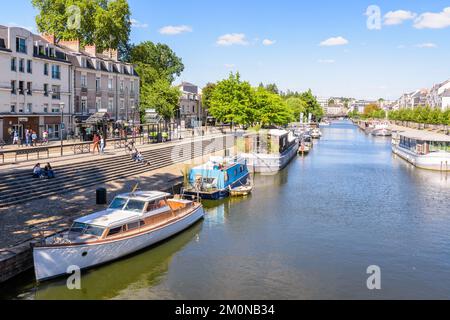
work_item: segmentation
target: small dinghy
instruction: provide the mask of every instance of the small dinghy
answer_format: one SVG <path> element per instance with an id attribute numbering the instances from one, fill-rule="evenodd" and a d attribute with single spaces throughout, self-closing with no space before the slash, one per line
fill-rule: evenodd
<path id="1" fill-rule="evenodd" d="M 230 195 L 233 197 L 240 197 L 247 196 L 252 193 L 253 187 L 252 185 L 246 185 L 244 186 L 237 187 L 233 188 L 230 188 Z"/>

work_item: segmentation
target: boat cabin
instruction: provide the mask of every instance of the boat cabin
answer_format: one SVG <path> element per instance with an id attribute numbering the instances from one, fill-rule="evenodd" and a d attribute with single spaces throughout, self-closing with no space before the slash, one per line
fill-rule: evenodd
<path id="1" fill-rule="evenodd" d="M 166 224 L 168 222 L 182 215 L 196 204 L 192 201 L 177 199 L 168 199 L 171 195 L 167 193 L 153 191 L 151 192 L 138 192 L 120 195 L 113 200 L 108 209 L 75 220 L 72 226 L 68 232 L 68 240 L 77 242 L 114 239 L 120 237 L 131 235 Z"/>
<path id="2" fill-rule="evenodd" d="M 250 153 L 279 155 L 284 153 L 296 144 L 296 138 L 294 132 L 278 129 L 272 129 L 270 130 L 262 130 L 255 134 L 252 134 L 245 136 L 245 150 L 241 150 L 246 154 Z"/>
<path id="3" fill-rule="evenodd" d="M 410 151 L 418 155 L 428 155 L 434 153 L 448 153 L 450 157 L 450 136 L 446 136 L 434 134 L 429 132 L 419 132 L 415 133 L 399 133 L 395 139 L 399 147 Z"/>
<path id="4" fill-rule="evenodd" d="M 209 162 L 200 166 L 195 167 L 190 171 L 189 178 L 189 184 L 196 190 L 216 190 L 214 189 L 222 190 L 226 189 L 231 185 L 245 177 L 249 174 L 245 159 L 239 158 L 233 158 L 211 157 Z"/>

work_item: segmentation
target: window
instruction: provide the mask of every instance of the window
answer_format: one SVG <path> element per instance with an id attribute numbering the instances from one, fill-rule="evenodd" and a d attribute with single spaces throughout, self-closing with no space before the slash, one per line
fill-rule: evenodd
<path id="1" fill-rule="evenodd" d="M 108 88 L 110 91 L 113 90 L 113 79 L 108 79 Z"/>
<path id="2" fill-rule="evenodd" d="M 98 77 L 96 79 L 96 92 L 100 92 L 101 90 L 101 79 L 102 78 Z"/>
<path id="3" fill-rule="evenodd" d="M 52 65 L 52 78 L 55 79 L 61 79 L 60 66 L 58 65 Z"/>
<path id="4" fill-rule="evenodd" d="M 101 62 L 97 60 L 96 63 L 96 69 L 99 70 L 101 69 Z"/>
<path id="5" fill-rule="evenodd" d="M 116 197 L 118 198 L 115 198 L 109 207 L 109 209 L 122 209 L 125 205 L 128 199 L 124 198 Z"/>
<path id="6" fill-rule="evenodd" d="M 145 204 L 145 202 L 144 201 L 134 200 L 129 200 L 123 210 L 126 211 L 138 212 L 139 213 L 143 212 Z"/>
<path id="7" fill-rule="evenodd" d="M 60 98 L 60 86 L 53 85 L 52 88 L 52 99 L 59 100 Z"/>
<path id="8" fill-rule="evenodd" d="M 16 94 L 16 81 L 12 80 L 14 81 L 11 81 L 11 92 L 12 94 Z"/>
<path id="9" fill-rule="evenodd" d="M 81 58 L 81 67 L 86 68 L 87 68 L 87 59 L 85 58 Z"/>
<path id="10" fill-rule="evenodd" d="M 112 111 L 114 106 L 113 105 L 113 99 L 110 99 L 108 102 L 108 111 Z"/>
<path id="11" fill-rule="evenodd" d="M 27 105 L 26 112 L 27 113 L 32 113 L 32 103 L 28 103 Z"/>
<path id="12" fill-rule="evenodd" d="M 101 98 L 97 98 L 96 103 L 96 111 L 98 112 L 101 108 Z"/>
<path id="13" fill-rule="evenodd" d="M 83 88 L 87 88 L 87 76 L 85 75 L 81 75 L 81 87 Z"/>
<path id="14" fill-rule="evenodd" d="M 122 232 L 122 226 L 119 226 L 121 227 L 117 227 L 112 229 L 111 228 L 108 234 L 108 237 L 116 235 Z"/>
<path id="15" fill-rule="evenodd" d="M 27 72 L 31 74 L 32 72 L 32 60 L 28 60 L 27 63 Z"/>
<path id="16" fill-rule="evenodd" d="M 140 223 L 138 222 L 133 222 L 135 223 L 131 223 L 127 224 L 127 230 L 129 231 L 137 229 L 140 227 Z"/>
<path id="17" fill-rule="evenodd" d="M 131 80 L 130 87 L 131 94 L 134 94 L 135 88 L 135 84 L 134 79 L 132 82 Z"/>
<path id="18" fill-rule="evenodd" d="M 104 231 L 104 228 L 102 228 L 94 226 L 88 225 L 84 232 L 84 234 L 91 235 L 98 237 L 101 237 Z"/>
<path id="19" fill-rule="evenodd" d="M 32 82 L 27 82 L 27 95 L 32 95 Z"/>
<path id="20" fill-rule="evenodd" d="M 48 111 L 49 107 L 48 108 L 49 105 L 48 104 L 44 104 L 43 110 L 44 108 L 44 113 L 48 113 L 49 109 Z"/>
<path id="21" fill-rule="evenodd" d="M 17 71 L 17 67 L 16 63 L 17 59 L 15 58 L 11 58 L 11 71 Z"/>
<path id="22" fill-rule="evenodd" d="M 27 52 L 26 39 L 18 37 L 16 39 L 16 51 L 22 53 L 26 54 Z"/>
<path id="23" fill-rule="evenodd" d="M 24 95 L 24 81 L 19 81 L 19 94 Z"/>
<path id="24" fill-rule="evenodd" d="M 48 89 L 48 87 L 49 89 L 48 84 L 44 84 L 44 96 L 48 96 L 49 94 Z"/>
<path id="25" fill-rule="evenodd" d="M 23 113 L 24 111 L 24 103 L 20 103 L 19 106 L 19 110 L 18 111 L 19 113 Z"/>
<path id="26" fill-rule="evenodd" d="M 123 93 L 124 91 L 124 80 L 121 80 L 120 83 L 120 92 Z"/>
<path id="27" fill-rule="evenodd" d="M 120 109 L 123 110 L 125 109 L 125 101 L 122 99 L 120 102 Z"/>
<path id="28" fill-rule="evenodd" d="M 53 104 L 52 107 L 51 112 L 54 113 L 60 113 L 60 106 L 56 104 Z M 55 127 L 56 128 L 55 131 L 59 131 L 59 128 Z"/>
<path id="29" fill-rule="evenodd" d="M 81 101 L 81 111 L 82 113 L 86 113 L 87 111 L 87 98 L 83 97 Z"/>
<path id="30" fill-rule="evenodd" d="M 44 65 L 44 75 L 48 76 L 49 72 L 49 66 L 46 62 Z"/>
<path id="31" fill-rule="evenodd" d="M 20 59 L 19 62 L 19 72 L 25 73 L 24 72 L 24 67 L 25 61 L 24 59 Z"/>
<path id="32" fill-rule="evenodd" d="M 108 67 L 109 72 L 113 72 L 113 66 L 111 62 L 110 64 L 109 62 Z"/>
<path id="33" fill-rule="evenodd" d="M 11 113 L 15 113 L 16 111 L 16 107 L 13 103 L 10 107 L 10 111 Z"/>

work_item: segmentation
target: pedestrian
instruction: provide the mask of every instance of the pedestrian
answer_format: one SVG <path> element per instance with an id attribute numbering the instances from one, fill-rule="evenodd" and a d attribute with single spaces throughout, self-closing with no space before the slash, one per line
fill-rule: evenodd
<path id="1" fill-rule="evenodd" d="M 51 163 L 47 163 L 47 164 L 44 170 L 44 174 L 47 179 L 51 179 L 55 178 L 55 175 L 53 170 L 50 164 Z"/>
<path id="2" fill-rule="evenodd" d="M 38 137 L 36 132 L 34 131 L 33 130 L 31 136 L 32 142 L 32 146 L 36 146 L 35 147 L 37 146 L 37 141 Z"/>
<path id="3" fill-rule="evenodd" d="M 103 135 L 101 135 L 100 138 L 100 146 L 101 154 L 104 154 L 106 144 L 105 143 L 105 139 Z"/>
<path id="4" fill-rule="evenodd" d="M 33 171 L 33 178 L 39 178 L 43 177 L 43 174 L 42 169 L 40 165 L 40 163 L 38 163 L 34 166 Z"/>
<path id="5" fill-rule="evenodd" d="M 94 154 L 97 149 L 98 153 L 100 153 L 99 145 L 100 141 L 100 139 L 98 135 L 96 134 L 94 134 L 93 143 L 93 152 Z"/>
<path id="6" fill-rule="evenodd" d="M 48 132 L 49 131 L 45 130 L 43 132 L 43 140 L 44 144 L 48 144 L 49 140 L 48 142 Z"/>
<path id="7" fill-rule="evenodd" d="M 13 145 L 17 144 L 18 146 L 19 142 L 19 138 L 18 133 L 15 129 L 13 132 Z"/>
<path id="8" fill-rule="evenodd" d="M 115 132 L 115 138 L 119 138 L 119 130 L 117 127 L 114 132 Z"/>
<path id="9" fill-rule="evenodd" d="M 29 129 L 26 129 L 25 136 L 25 144 L 27 147 L 30 146 L 30 142 L 31 134 Z"/>

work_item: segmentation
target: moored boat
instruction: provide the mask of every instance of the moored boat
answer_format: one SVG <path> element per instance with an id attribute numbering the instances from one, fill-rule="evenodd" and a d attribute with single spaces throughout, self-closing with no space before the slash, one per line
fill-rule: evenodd
<path id="1" fill-rule="evenodd" d="M 115 198 L 108 209 L 75 220 L 71 228 L 47 238 L 33 246 L 33 254 L 36 279 L 41 281 L 65 275 L 69 267 L 74 266 L 82 270 L 110 262 L 126 256 L 162 241 L 181 232 L 203 218 L 204 214 L 203 206 L 199 203 L 179 198 L 170 199 L 170 194 L 156 191 L 136 192 L 120 195 Z"/>
<path id="2" fill-rule="evenodd" d="M 319 128 L 316 128 L 312 129 L 310 134 L 313 139 L 320 139 L 322 136 L 322 134 Z"/>
<path id="3" fill-rule="evenodd" d="M 202 165 L 190 169 L 188 186 L 183 190 L 183 194 L 193 196 L 198 196 L 202 199 L 207 200 L 217 200 L 225 198 L 230 195 L 230 188 L 241 186 L 246 184 L 249 177 L 249 173 L 246 160 L 241 157 L 229 157 L 225 158 L 219 157 L 211 157 L 209 161 Z"/>
<path id="4" fill-rule="evenodd" d="M 230 188 L 230 195 L 233 197 L 238 197 L 247 196 L 251 194 L 253 190 L 253 186 L 251 185 L 244 185 L 246 186 L 241 186 L 233 188 Z"/>
<path id="5" fill-rule="evenodd" d="M 419 168 L 437 171 L 446 172 L 450 171 L 450 137 L 446 135 L 436 134 L 428 132 L 415 130 L 406 132 L 401 132 L 394 135 L 392 143 L 392 149 L 393 153 Z"/>

